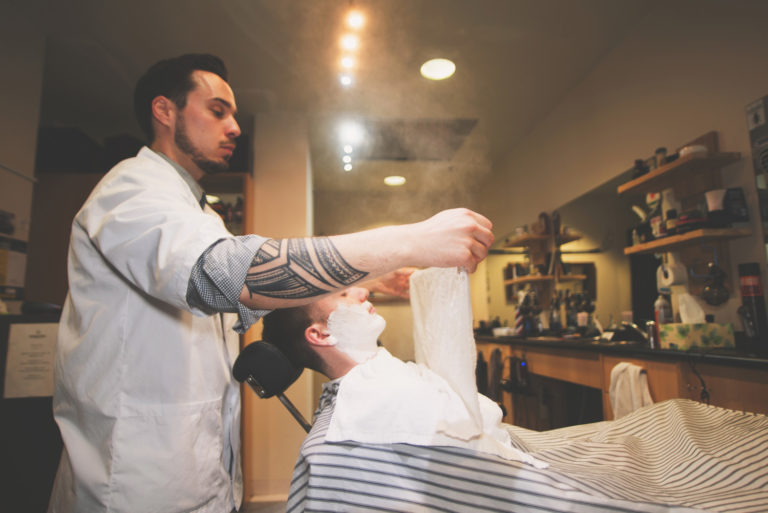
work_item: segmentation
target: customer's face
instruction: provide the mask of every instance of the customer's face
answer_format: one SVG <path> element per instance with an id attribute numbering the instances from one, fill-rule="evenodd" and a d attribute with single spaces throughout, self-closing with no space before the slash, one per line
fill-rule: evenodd
<path id="1" fill-rule="evenodd" d="M 193 72 L 192 77 L 197 86 L 188 93 L 186 106 L 177 114 L 174 138 L 174 142 L 181 152 L 205 173 L 215 173 L 225 171 L 229 168 L 229 161 L 235 148 L 235 140 L 241 133 L 239 126 L 234 117 L 236 110 L 234 95 L 228 84 L 216 74 L 200 70 Z"/>

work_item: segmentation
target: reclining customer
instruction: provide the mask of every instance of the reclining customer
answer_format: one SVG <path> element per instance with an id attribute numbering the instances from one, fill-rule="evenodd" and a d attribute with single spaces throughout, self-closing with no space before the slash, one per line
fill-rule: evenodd
<path id="1" fill-rule="evenodd" d="M 512 459 L 533 460 L 510 446 L 508 433 L 501 423 L 501 411 L 493 401 L 475 392 L 478 415 L 446 380 L 425 366 L 397 359 L 376 342 L 387 324 L 368 300 L 369 293 L 366 289 L 354 287 L 325 297 L 309 305 L 272 312 L 264 318 L 263 339 L 278 347 L 295 366 L 309 368 L 327 376 L 331 381 L 325 385 L 321 408 L 332 408 L 331 424 L 326 439 L 330 441 L 350 440 L 372 443 L 398 443 L 466 447 Z M 446 350 L 450 351 L 450 341 L 446 341 Z"/>

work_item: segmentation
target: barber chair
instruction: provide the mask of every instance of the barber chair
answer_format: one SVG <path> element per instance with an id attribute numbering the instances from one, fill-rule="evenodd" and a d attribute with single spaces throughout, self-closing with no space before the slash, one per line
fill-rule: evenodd
<path id="1" fill-rule="evenodd" d="M 250 344 L 243 349 L 233 365 L 233 376 L 241 383 L 247 383 L 252 390 L 261 398 L 268 398 L 276 396 L 305 430 L 309 432 L 311 427 L 298 410 L 284 394 L 285 390 L 298 379 L 304 368 L 296 368 L 280 350 L 268 342 L 264 341 L 259 341 Z"/>

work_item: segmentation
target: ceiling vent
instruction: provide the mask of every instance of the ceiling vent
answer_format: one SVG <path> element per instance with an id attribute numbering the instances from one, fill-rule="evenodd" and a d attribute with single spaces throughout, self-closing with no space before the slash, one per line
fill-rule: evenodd
<path id="1" fill-rule="evenodd" d="M 400 120 L 366 120 L 362 123 L 366 133 L 366 144 L 360 148 L 357 158 L 361 160 L 422 161 L 450 161 L 477 123 L 477 119 L 428 119 Z"/>

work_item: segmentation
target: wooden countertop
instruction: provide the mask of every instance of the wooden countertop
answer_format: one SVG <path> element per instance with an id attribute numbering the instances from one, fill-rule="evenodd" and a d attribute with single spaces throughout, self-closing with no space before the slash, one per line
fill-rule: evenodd
<path id="1" fill-rule="evenodd" d="M 732 349 L 720 348 L 712 348 L 708 349 L 696 348 L 686 351 L 651 349 L 646 345 L 639 343 L 628 343 L 599 341 L 589 338 L 524 337 L 511 336 L 497 337 L 490 335 L 481 335 L 475 334 L 476 343 L 489 343 L 518 346 L 528 348 L 542 348 L 575 350 L 595 352 L 605 354 L 633 356 L 641 358 L 678 360 L 690 360 L 705 361 L 709 363 L 763 369 L 768 371 L 768 358 L 765 358 L 738 352 Z"/>

